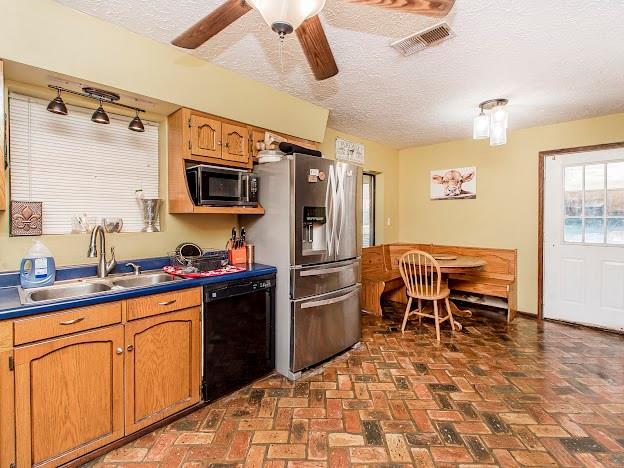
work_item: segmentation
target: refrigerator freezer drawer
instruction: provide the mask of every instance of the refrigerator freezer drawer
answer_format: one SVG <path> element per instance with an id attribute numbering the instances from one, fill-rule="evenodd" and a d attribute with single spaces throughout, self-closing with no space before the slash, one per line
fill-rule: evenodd
<path id="1" fill-rule="evenodd" d="M 292 302 L 291 366 L 291 371 L 297 372 L 320 362 L 348 348 L 358 342 L 361 337 L 359 292 L 361 288 L 359 284 L 352 287 L 326 294 Z"/>
<path id="2" fill-rule="evenodd" d="M 291 298 L 296 299 L 323 294 L 354 285 L 360 282 L 360 259 L 354 259 L 346 261 L 291 269 Z"/>

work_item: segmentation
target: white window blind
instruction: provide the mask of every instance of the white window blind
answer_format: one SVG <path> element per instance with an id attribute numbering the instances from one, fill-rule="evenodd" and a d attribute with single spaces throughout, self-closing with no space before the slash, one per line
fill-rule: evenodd
<path id="1" fill-rule="evenodd" d="M 144 121 L 145 133 L 132 132 L 128 128 L 129 118 L 107 112 L 110 118 L 110 125 L 97 124 L 89 120 L 94 110 L 68 105 L 69 115 L 63 116 L 46 111 L 47 101 L 12 93 L 9 97 L 10 143 L 10 185 L 11 199 L 18 201 L 43 201 L 43 234 L 65 234 L 71 232 L 73 216 L 85 214 L 99 223 L 101 218 L 118 217 L 123 218 L 123 232 L 137 232 L 143 228 L 143 214 L 135 195 L 135 190 L 142 189 L 146 198 L 157 198 L 159 193 L 158 144 L 158 124 Z"/>

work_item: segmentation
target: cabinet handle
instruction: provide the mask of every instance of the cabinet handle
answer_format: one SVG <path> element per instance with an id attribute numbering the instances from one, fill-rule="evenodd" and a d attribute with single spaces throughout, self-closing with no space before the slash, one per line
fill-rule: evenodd
<path id="1" fill-rule="evenodd" d="M 120 355 L 121 354 L 123 353 L 123 348 L 119 347 L 116 350 L 116 354 Z"/>
<path id="2" fill-rule="evenodd" d="M 174 299 L 169 301 L 159 302 L 158 305 L 163 306 L 167 306 L 175 303 L 177 300 Z"/>
<path id="3" fill-rule="evenodd" d="M 222 145 L 222 141 L 218 141 L 218 145 Z"/>
<path id="4" fill-rule="evenodd" d="M 131 344 L 127 346 L 127 350 L 128 352 L 132 352 L 134 348 L 135 347 Z"/>
<path id="5" fill-rule="evenodd" d="M 70 325 L 78 323 L 84 320 L 84 317 L 78 317 L 78 318 L 61 322 L 60 321 L 60 325 Z"/>

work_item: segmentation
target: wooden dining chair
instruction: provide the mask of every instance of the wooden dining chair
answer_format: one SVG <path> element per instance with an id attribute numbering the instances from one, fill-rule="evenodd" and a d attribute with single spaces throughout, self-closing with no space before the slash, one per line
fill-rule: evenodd
<path id="1" fill-rule="evenodd" d="M 449 319 L 452 331 L 456 330 L 449 302 L 450 289 L 441 287 L 441 276 L 439 264 L 430 254 L 417 250 L 411 250 L 402 255 L 399 261 L 399 269 L 406 287 L 408 301 L 401 329 L 403 334 L 409 317 L 413 315 L 418 315 L 420 324 L 423 317 L 433 318 L 435 322 L 437 342 L 440 342 L 440 324 Z M 423 313 L 422 301 L 433 301 L 433 315 Z M 447 315 L 441 319 L 438 308 L 438 300 L 445 300 Z M 418 308 L 412 312 L 411 308 L 413 299 L 418 300 Z"/>

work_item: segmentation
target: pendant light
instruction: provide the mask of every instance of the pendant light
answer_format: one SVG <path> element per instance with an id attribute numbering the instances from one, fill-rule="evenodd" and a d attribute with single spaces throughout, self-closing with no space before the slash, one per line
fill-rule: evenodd
<path id="1" fill-rule="evenodd" d="M 266 23 L 283 38 L 285 34 L 290 34 L 300 26 L 305 20 L 318 14 L 323 8 L 325 4 L 325 0 L 246 0 L 248 4 L 258 11 L 259 11 Z"/>
<path id="2" fill-rule="evenodd" d="M 139 112 L 145 112 L 145 110 L 118 102 L 120 99 L 120 95 L 114 92 L 88 86 L 81 88 L 85 92 L 80 92 L 54 85 L 48 85 L 48 87 L 57 91 L 57 97 L 52 100 L 47 106 L 47 110 L 53 113 L 64 115 L 68 114 L 67 108 L 61 97 L 61 93 L 66 93 L 97 101 L 99 102 L 99 106 L 92 115 L 91 119 L 94 123 L 103 124 L 110 124 L 110 119 L 103 107 L 104 102 L 109 106 L 115 106 L 135 111 L 135 116 L 128 125 L 129 130 L 137 132 L 145 132 L 144 124 L 139 116 Z"/>
<path id="3" fill-rule="evenodd" d="M 98 108 L 93 114 L 91 120 L 96 123 L 101 124 L 109 124 L 110 120 L 107 114 L 103 108 L 102 106 L 102 102 L 100 99 L 100 104 Z"/>
<path id="4" fill-rule="evenodd" d="M 61 96 L 61 91 L 57 89 L 57 96 L 48 104 L 47 109 L 50 112 L 61 115 L 67 115 L 68 111 L 66 106 Z"/>
<path id="5" fill-rule="evenodd" d="M 492 110 L 491 115 L 490 146 L 498 146 L 506 144 L 507 142 L 508 113 L 503 104 L 499 104 Z"/>
<path id="6" fill-rule="evenodd" d="M 475 118 L 473 124 L 473 139 L 490 139 L 490 146 L 497 146 L 507 144 L 508 114 L 506 107 L 508 100 L 500 98 L 486 101 L 479 104 L 480 112 Z M 487 110 L 490 114 L 485 114 Z"/>
<path id="7" fill-rule="evenodd" d="M 140 111 L 136 110 L 136 116 L 133 118 L 128 127 L 131 130 L 137 132 L 144 132 L 145 130 L 144 125 L 141 120 L 139 116 L 139 112 Z"/>
<path id="8" fill-rule="evenodd" d="M 490 128 L 490 120 L 489 116 L 485 114 L 482 108 L 481 109 L 480 114 L 475 117 L 473 127 L 473 139 L 485 139 L 489 138 Z"/>

